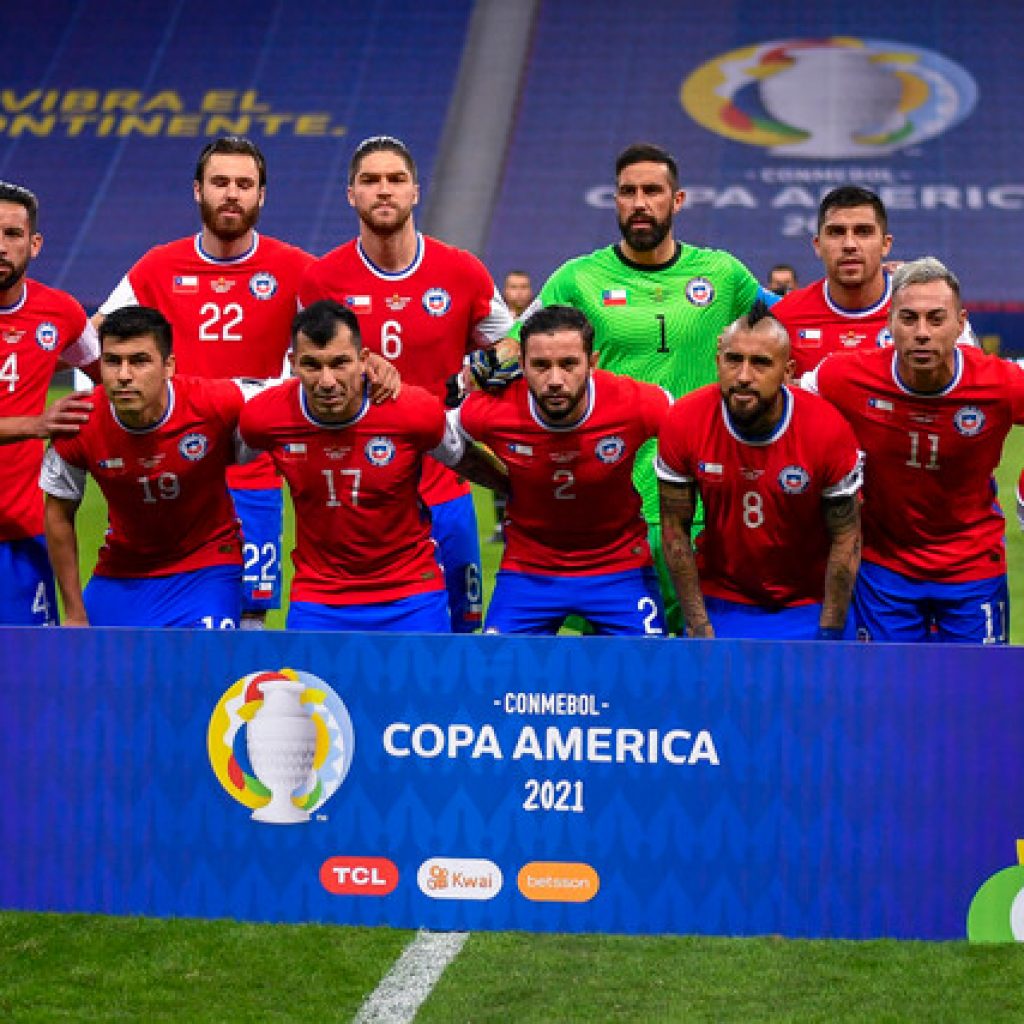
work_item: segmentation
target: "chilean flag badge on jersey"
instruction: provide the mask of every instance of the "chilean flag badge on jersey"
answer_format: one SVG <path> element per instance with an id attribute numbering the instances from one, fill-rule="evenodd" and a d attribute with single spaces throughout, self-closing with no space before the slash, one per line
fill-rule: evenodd
<path id="1" fill-rule="evenodd" d="M 344 305 L 356 314 L 369 314 L 372 309 L 372 297 L 368 295 L 347 295 L 344 299 Z"/>
<path id="2" fill-rule="evenodd" d="M 194 275 L 175 275 L 172 281 L 172 292 L 179 294 L 192 294 L 198 292 L 198 277 Z"/>
<path id="3" fill-rule="evenodd" d="M 628 295 L 626 289 L 622 288 L 616 288 L 614 289 L 607 289 L 602 292 L 602 305 L 606 307 L 611 306 L 624 306 L 628 304 Z"/>

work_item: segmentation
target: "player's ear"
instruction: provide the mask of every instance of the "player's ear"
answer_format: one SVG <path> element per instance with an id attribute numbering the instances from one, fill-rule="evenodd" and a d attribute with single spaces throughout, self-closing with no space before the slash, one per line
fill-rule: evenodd
<path id="1" fill-rule="evenodd" d="M 258 202 L 258 206 L 262 208 L 264 206 L 266 195 L 266 187 L 260 187 L 259 192 Z"/>
<path id="2" fill-rule="evenodd" d="M 164 374 L 166 379 L 173 377 L 176 371 L 176 362 L 174 352 L 168 355 L 164 362 Z"/>
<path id="3" fill-rule="evenodd" d="M 784 376 L 784 383 L 789 384 L 793 382 L 796 369 L 796 361 L 791 358 L 786 362 Z"/>
<path id="4" fill-rule="evenodd" d="M 36 231 L 32 236 L 30 242 L 30 259 L 34 259 L 39 253 L 43 244 L 43 235 Z"/>
<path id="5" fill-rule="evenodd" d="M 294 377 L 296 374 L 296 366 L 297 364 L 295 348 L 290 348 L 287 354 L 287 360 L 290 372 Z"/>
<path id="6" fill-rule="evenodd" d="M 200 204 L 202 200 L 201 187 L 201 182 L 193 180 L 193 187 L 194 199 L 197 204 Z"/>
<path id="7" fill-rule="evenodd" d="M 890 233 L 883 236 L 882 257 L 887 256 L 891 250 L 893 242 L 893 237 Z"/>
<path id="8" fill-rule="evenodd" d="M 413 204 L 414 206 L 418 205 L 420 197 L 420 190 L 419 185 L 417 182 L 414 186 L 413 197 Z"/>
<path id="9" fill-rule="evenodd" d="M 348 202 L 351 207 L 355 207 L 354 191 L 352 187 L 348 186 L 346 191 L 347 197 Z"/>
<path id="10" fill-rule="evenodd" d="M 680 189 L 675 192 L 673 199 L 673 213 L 678 213 L 683 207 L 685 203 L 686 194 L 685 190 Z"/>
<path id="11" fill-rule="evenodd" d="M 588 362 L 590 370 L 593 370 L 598 368 L 599 355 L 595 350 L 590 354 Z"/>

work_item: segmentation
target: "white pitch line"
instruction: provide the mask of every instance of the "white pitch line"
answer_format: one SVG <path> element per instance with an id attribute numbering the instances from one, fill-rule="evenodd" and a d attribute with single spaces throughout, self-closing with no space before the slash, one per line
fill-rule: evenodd
<path id="1" fill-rule="evenodd" d="M 420 930 L 376 988 L 367 998 L 354 1019 L 354 1024 L 410 1024 L 448 965 L 458 954 L 469 936 L 469 932 L 437 932 Z"/>

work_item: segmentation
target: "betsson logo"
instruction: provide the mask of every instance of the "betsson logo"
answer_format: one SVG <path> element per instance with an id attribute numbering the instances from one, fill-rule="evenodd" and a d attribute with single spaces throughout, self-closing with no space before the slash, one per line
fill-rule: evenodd
<path id="1" fill-rule="evenodd" d="M 335 856 L 327 859 L 320 868 L 320 882 L 327 891 L 335 895 L 385 896 L 394 891 L 398 884 L 399 874 L 397 866 L 387 858 L 344 856 Z"/>
<path id="2" fill-rule="evenodd" d="M 591 901 L 600 889 L 600 881 L 597 873 L 590 865 L 572 862 L 530 862 L 520 869 L 518 876 L 518 887 L 523 896 L 532 901 L 581 903 Z"/>

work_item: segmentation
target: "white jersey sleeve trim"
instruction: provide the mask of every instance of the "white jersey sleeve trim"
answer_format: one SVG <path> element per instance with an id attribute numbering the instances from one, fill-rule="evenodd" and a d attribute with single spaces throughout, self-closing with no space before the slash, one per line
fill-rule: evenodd
<path id="1" fill-rule="evenodd" d="M 858 450 L 857 458 L 855 466 L 848 474 L 835 484 L 822 490 L 822 498 L 829 499 L 847 498 L 854 495 L 863 487 L 863 473 L 865 458 L 865 452 Z"/>
<path id="2" fill-rule="evenodd" d="M 445 432 L 439 445 L 428 453 L 446 466 L 453 467 L 461 460 L 465 453 L 467 436 L 462 429 L 457 408 L 446 412 Z"/>
<path id="3" fill-rule="evenodd" d="M 802 390 L 815 394 L 820 394 L 818 387 L 818 370 L 821 364 L 813 370 L 807 371 L 801 375 L 798 385 Z"/>
<path id="4" fill-rule="evenodd" d="M 695 478 L 693 476 L 681 474 L 667 466 L 661 458 L 659 454 L 654 457 L 654 467 L 656 475 L 659 479 L 669 483 L 678 484 L 685 484 L 693 482 Z"/>
<path id="5" fill-rule="evenodd" d="M 140 305 L 131 285 L 127 273 L 121 280 L 105 301 L 99 308 L 98 312 L 104 315 L 108 315 L 116 310 L 126 306 L 135 306 Z"/>
<path id="6" fill-rule="evenodd" d="M 87 320 L 85 328 L 77 340 L 62 351 L 60 358 L 67 364 L 74 367 L 80 367 L 87 366 L 99 359 L 101 348 L 98 334 L 91 322 Z"/>
<path id="7" fill-rule="evenodd" d="M 40 473 L 39 486 L 46 493 L 58 498 L 79 501 L 83 499 L 86 489 L 86 471 L 70 465 L 60 456 L 54 448 L 50 447 L 45 452 Z"/>
<path id="8" fill-rule="evenodd" d="M 494 344 L 508 336 L 515 322 L 496 286 L 491 299 L 489 313 L 474 325 L 472 331 L 473 339 L 480 347 L 486 347 Z"/>

